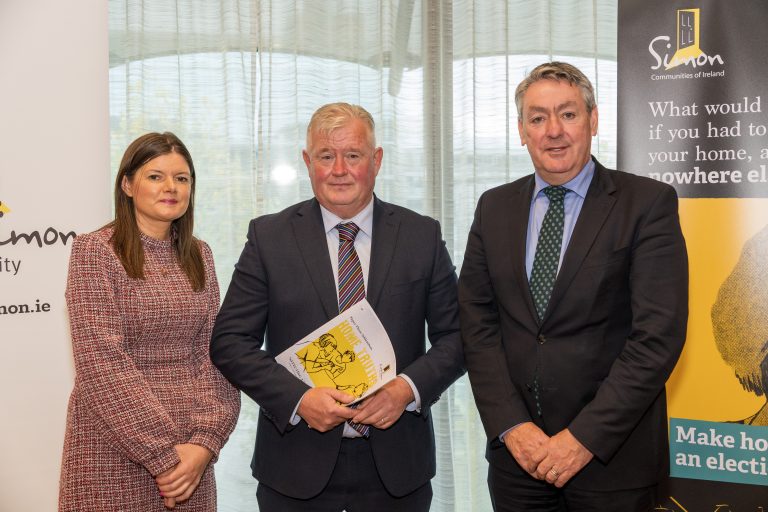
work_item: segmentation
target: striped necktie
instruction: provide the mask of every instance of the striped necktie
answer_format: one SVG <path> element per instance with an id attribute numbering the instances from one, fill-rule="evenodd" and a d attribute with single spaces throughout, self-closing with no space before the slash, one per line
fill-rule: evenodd
<path id="1" fill-rule="evenodd" d="M 339 234 L 338 265 L 339 312 L 342 312 L 365 297 L 365 288 L 362 270 L 359 258 L 354 246 L 354 242 L 360 228 L 355 223 L 345 223 L 336 225 Z"/>
<path id="2" fill-rule="evenodd" d="M 341 313 L 365 297 L 365 289 L 362 269 L 358 255 L 354 247 L 354 242 L 360 228 L 354 223 L 340 223 L 336 227 L 339 234 L 338 261 L 338 268 L 339 312 Z M 347 424 L 364 437 L 368 437 L 370 432 L 369 425 L 359 424 L 347 419 Z"/>

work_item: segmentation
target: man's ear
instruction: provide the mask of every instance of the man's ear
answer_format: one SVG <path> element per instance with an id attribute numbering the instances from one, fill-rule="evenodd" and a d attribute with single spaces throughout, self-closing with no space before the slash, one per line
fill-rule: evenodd
<path id="1" fill-rule="evenodd" d="M 374 163 L 375 175 L 378 175 L 383 159 L 383 147 L 377 147 L 374 151 L 373 157 Z"/>

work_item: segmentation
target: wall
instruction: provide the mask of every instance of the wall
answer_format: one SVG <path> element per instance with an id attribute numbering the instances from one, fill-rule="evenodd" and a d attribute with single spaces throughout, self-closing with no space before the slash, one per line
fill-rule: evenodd
<path id="1" fill-rule="evenodd" d="M 67 262 L 71 244 L 69 233 L 91 231 L 106 222 L 109 216 L 108 9 L 107 1 L 0 0 L 0 399 L 0 512 L 56 511 L 59 471 L 67 402 L 74 375 L 64 299 Z"/>

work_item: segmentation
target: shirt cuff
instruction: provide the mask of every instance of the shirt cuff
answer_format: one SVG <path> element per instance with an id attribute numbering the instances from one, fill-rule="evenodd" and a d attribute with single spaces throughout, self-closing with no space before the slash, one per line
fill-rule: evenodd
<path id="1" fill-rule="evenodd" d="M 503 432 L 498 437 L 502 444 L 504 443 L 504 437 L 510 432 L 521 425 L 523 423 L 519 423 L 509 428 Z"/>
<path id="2" fill-rule="evenodd" d="M 306 393 L 307 392 L 305 392 L 297 403 L 294 409 L 290 419 L 289 422 L 291 426 L 296 426 L 302 419 L 300 415 L 298 413 L 298 409 Z"/>
<path id="3" fill-rule="evenodd" d="M 401 377 L 410 387 L 412 391 L 414 396 L 414 400 L 407 405 L 405 410 L 409 412 L 421 413 L 421 403 L 420 396 L 413 382 L 407 375 L 403 374 L 399 374 L 398 377 Z"/>

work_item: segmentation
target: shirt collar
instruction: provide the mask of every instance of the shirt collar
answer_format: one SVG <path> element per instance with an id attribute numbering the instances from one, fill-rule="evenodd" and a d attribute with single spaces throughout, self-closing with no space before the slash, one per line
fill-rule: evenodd
<path id="1" fill-rule="evenodd" d="M 349 219 L 343 219 L 330 211 L 321 205 L 320 206 L 324 227 L 326 234 L 336 228 L 338 223 L 353 222 L 359 227 L 362 232 L 371 238 L 372 232 L 373 210 L 374 198 L 372 197 L 368 204 L 356 215 Z"/>
<path id="2" fill-rule="evenodd" d="M 562 185 L 582 198 L 585 198 L 595 170 L 595 164 L 591 157 L 587 163 L 577 175 L 568 182 Z M 534 193 L 533 197 L 537 197 L 542 190 L 550 185 L 546 182 L 536 173 L 534 173 L 535 185 Z"/>

